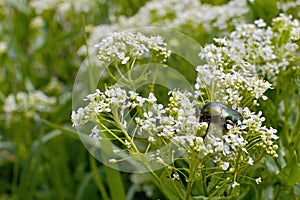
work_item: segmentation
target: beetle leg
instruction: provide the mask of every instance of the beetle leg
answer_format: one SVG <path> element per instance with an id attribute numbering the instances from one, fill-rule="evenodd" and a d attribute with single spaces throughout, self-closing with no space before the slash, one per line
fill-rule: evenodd
<path id="1" fill-rule="evenodd" d="M 227 130 L 227 125 L 230 124 L 228 125 L 234 126 L 236 124 L 231 120 L 226 120 L 224 124 L 224 125 Z"/>
<path id="2" fill-rule="evenodd" d="M 210 120 L 208 120 L 208 124 L 205 135 L 203 136 L 203 140 L 204 140 L 208 132 L 210 125 Z"/>

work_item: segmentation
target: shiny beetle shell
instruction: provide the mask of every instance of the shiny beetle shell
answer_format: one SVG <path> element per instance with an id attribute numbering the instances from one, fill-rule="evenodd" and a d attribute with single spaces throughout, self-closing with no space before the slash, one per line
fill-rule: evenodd
<path id="1" fill-rule="evenodd" d="M 222 103 L 218 102 L 207 102 L 201 109 L 200 118 L 200 122 L 206 122 L 218 124 L 226 129 L 228 124 L 233 126 L 237 125 L 238 121 L 242 122 L 243 118 L 241 114 Z"/>

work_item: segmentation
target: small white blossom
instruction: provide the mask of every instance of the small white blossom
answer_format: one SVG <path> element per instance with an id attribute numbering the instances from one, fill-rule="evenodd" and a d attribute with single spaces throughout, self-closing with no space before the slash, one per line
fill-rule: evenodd
<path id="1" fill-rule="evenodd" d="M 125 141 L 124 141 L 126 146 L 128 149 L 131 148 L 131 143 L 125 139 Z"/>
<path id="2" fill-rule="evenodd" d="M 234 182 L 232 185 L 232 188 L 235 188 L 240 185 L 240 184 L 235 181 Z"/>
<path id="3" fill-rule="evenodd" d="M 249 165 L 253 165 L 254 161 L 252 157 L 250 157 L 248 161 L 248 163 Z"/>
<path id="4" fill-rule="evenodd" d="M 71 126 L 76 127 L 85 123 L 86 123 L 85 117 L 85 113 L 83 108 L 79 108 L 77 111 L 76 113 L 76 111 L 72 111 L 71 119 L 73 123 L 73 125 Z"/>
<path id="5" fill-rule="evenodd" d="M 153 136 L 149 136 L 148 139 L 149 143 L 152 143 L 156 141 L 156 140 Z"/>
<path id="6" fill-rule="evenodd" d="M 229 167 L 229 162 L 224 162 L 221 166 L 222 170 L 226 171 Z"/>
<path id="7" fill-rule="evenodd" d="M 6 53 L 7 51 L 8 46 L 6 42 L 2 41 L 0 41 L 0 55 Z"/>
<path id="8" fill-rule="evenodd" d="M 98 57 L 101 62 L 106 65 L 110 64 L 111 62 L 118 61 L 122 63 L 120 64 L 125 64 L 133 58 L 135 58 L 138 56 L 146 56 L 150 52 L 154 52 L 158 55 L 162 56 L 162 60 L 167 59 L 170 55 L 170 51 L 166 47 L 166 43 L 164 43 L 162 37 L 158 36 L 152 36 L 148 37 L 140 33 L 135 34 L 128 32 L 122 32 L 120 33 L 114 33 L 110 36 L 105 38 L 97 45 L 98 49 Z"/>
<path id="9" fill-rule="evenodd" d="M 56 102 L 56 98 L 47 96 L 44 92 L 36 90 L 37 91 L 25 92 L 21 91 L 16 94 L 11 94 L 5 99 L 3 107 L 3 110 L 5 114 L 6 120 L 7 125 L 10 126 L 12 122 L 16 122 L 22 120 L 21 116 L 20 118 L 20 113 L 22 113 L 24 118 L 25 117 L 29 119 L 35 119 L 39 118 L 40 114 L 43 113 L 48 113 L 52 112 Z"/>
<path id="10" fill-rule="evenodd" d="M 260 184 L 261 182 L 261 177 L 259 177 L 255 179 L 256 184 Z"/>
<path id="11" fill-rule="evenodd" d="M 149 93 L 149 96 L 147 100 L 148 102 L 153 104 L 154 103 L 158 100 L 157 99 L 154 95 L 153 93 Z"/>
<path id="12" fill-rule="evenodd" d="M 180 180 L 179 174 L 172 174 L 172 180 Z"/>
<path id="13" fill-rule="evenodd" d="M 91 132 L 90 137 L 98 139 L 99 138 L 99 134 L 100 130 L 97 128 L 97 124 L 96 126 L 94 126 Z"/>
<path id="14" fill-rule="evenodd" d="M 257 20 L 254 21 L 254 23 L 258 26 L 256 27 L 262 28 L 260 27 L 265 27 L 266 25 L 266 23 L 261 19 Z"/>

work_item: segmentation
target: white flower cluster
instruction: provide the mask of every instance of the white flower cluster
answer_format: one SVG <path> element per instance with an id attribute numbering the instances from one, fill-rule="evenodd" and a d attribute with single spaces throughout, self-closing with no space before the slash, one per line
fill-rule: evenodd
<path id="1" fill-rule="evenodd" d="M 102 113 L 111 113 L 120 123 L 126 129 L 127 122 L 126 122 L 124 117 L 126 116 L 128 109 L 132 109 L 138 107 L 142 107 L 144 103 L 153 104 L 157 100 L 151 92 L 148 98 L 140 97 L 136 92 L 130 91 L 128 92 L 118 87 L 111 87 L 102 92 L 98 88 L 94 94 L 89 94 L 85 100 L 90 102 L 84 108 L 80 107 L 76 112 L 72 110 L 72 117 L 73 126 L 83 125 L 89 121 L 97 123 L 102 122 L 98 121 L 99 119 L 99 115 Z"/>
<path id="2" fill-rule="evenodd" d="M 53 97 L 49 97 L 46 95 L 41 91 L 34 91 L 29 93 L 23 92 L 18 92 L 15 96 L 14 94 L 10 94 L 6 99 L 3 106 L 3 109 L 8 125 L 14 121 L 12 120 L 16 120 L 18 121 L 22 119 L 18 114 L 23 113 L 25 117 L 29 118 L 33 118 L 38 117 L 38 113 L 40 113 L 51 112 L 57 100 Z"/>
<path id="3" fill-rule="evenodd" d="M 152 110 L 148 112 L 144 112 L 144 118 L 136 118 L 137 125 L 140 125 L 140 130 L 148 132 L 151 135 L 158 136 L 163 138 L 170 139 L 176 136 L 183 135 L 196 135 L 201 126 L 197 119 L 196 110 L 199 106 L 196 101 L 191 101 L 192 94 L 178 91 L 174 91 L 170 92 L 170 102 L 166 108 L 162 107 L 164 106 L 160 104 L 154 106 Z"/>
<path id="4" fill-rule="evenodd" d="M 203 137 L 199 136 L 191 135 L 182 135 L 180 136 L 176 136 L 172 138 L 172 140 L 176 145 L 177 143 L 178 148 L 179 151 L 191 153 L 192 152 L 198 152 L 203 154 L 207 154 L 207 150 L 205 146 L 203 144 Z M 208 126 L 204 127 L 207 128 L 207 127 Z"/>
<path id="5" fill-rule="evenodd" d="M 173 21 L 180 18 L 180 16 L 185 16 L 187 13 L 196 8 L 200 9 L 202 5 L 198 0 L 184 0 L 180 1 L 172 0 L 153 0 L 148 2 L 133 16 L 128 18 L 124 17 L 120 17 L 117 22 L 122 27 L 128 26 L 133 27 L 143 27 L 151 25 L 167 25 L 168 27 L 172 26 Z"/>
<path id="6" fill-rule="evenodd" d="M 202 4 L 197 0 L 183 0 L 179 1 L 175 0 L 153 0 L 147 2 L 135 15 L 128 17 L 121 16 L 116 19 L 116 22 L 110 25 L 101 25 L 93 27 L 93 28 L 87 42 L 91 53 L 92 52 L 94 44 L 96 44 L 109 33 L 118 32 L 123 30 L 127 30 L 131 28 L 140 28 L 152 26 L 171 28 L 192 36 L 197 36 L 199 31 L 211 34 L 214 34 L 220 30 L 220 34 L 224 35 L 233 29 L 234 26 L 245 21 L 244 17 L 249 12 L 249 8 L 247 6 L 246 0 L 235 0 L 231 1 L 227 4 L 216 6 L 208 4 Z M 85 53 L 82 49 L 79 53 Z M 80 49 L 86 48 L 84 47 Z"/>
<path id="7" fill-rule="evenodd" d="M 197 6 L 190 7 L 190 10 L 185 10 L 181 12 L 178 12 L 177 16 L 169 27 L 184 27 L 188 25 L 192 26 L 193 28 L 197 28 L 202 26 L 207 32 L 211 32 L 214 30 L 218 30 L 224 32 L 223 35 L 229 29 L 236 25 L 241 23 L 245 21 L 244 17 L 249 11 L 246 0 L 234 0 L 230 1 L 226 4 L 218 6 L 213 6 L 208 4 L 204 4 Z"/>
<path id="8" fill-rule="evenodd" d="M 40 14 L 47 10 L 54 9 L 57 11 L 56 15 L 65 15 L 65 13 L 73 9 L 76 14 L 85 13 L 87 13 L 94 8 L 92 7 L 95 6 L 97 2 L 98 1 L 93 0 L 88 2 L 83 0 L 31 0 L 30 2 L 30 6 L 35 9 L 38 14 Z"/>
<path id="9" fill-rule="evenodd" d="M 255 161 L 255 153 L 268 154 L 274 157 L 278 156 L 276 152 L 279 145 L 275 144 L 278 137 L 276 134 L 277 130 L 264 126 L 263 123 L 266 119 L 262 116 L 262 112 L 257 113 L 251 112 L 247 106 L 251 107 L 256 106 L 259 99 L 266 100 L 267 98 L 264 94 L 267 90 L 271 88 L 271 84 L 258 77 L 265 76 L 267 72 L 275 77 L 279 68 L 276 63 L 288 58 L 292 57 L 296 48 L 292 48 L 285 54 L 286 58 L 278 58 L 281 54 L 274 49 L 279 44 L 272 44 L 275 38 L 275 31 L 270 28 L 265 28 L 265 23 L 261 20 L 257 20 L 256 25 L 244 25 L 238 26 L 236 31 L 232 33 L 228 39 L 224 38 L 214 39 L 218 45 L 213 44 L 205 46 L 199 55 L 201 59 L 206 60 L 207 64 L 197 66 L 197 70 L 198 74 L 195 86 L 196 92 L 196 96 L 205 99 L 209 99 L 212 101 L 224 102 L 243 115 L 243 121 L 237 126 L 227 125 L 227 132 L 211 124 L 208 130 L 208 134 L 204 141 L 205 149 L 208 151 L 200 156 L 214 155 L 213 160 L 222 170 L 233 169 L 231 165 L 238 159 L 242 163 L 247 163 L 252 166 Z M 273 23 L 281 22 L 284 24 L 297 25 L 288 18 L 282 15 L 274 20 Z M 274 62 L 273 68 L 266 69 L 267 62 Z M 291 46 L 295 47 L 291 42 L 287 41 L 282 45 L 284 50 L 288 42 Z M 280 67 L 284 69 L 287 65 L 282 64 Z M 291 32 L 297 32 L 293 28 Z M 275 63 L 274 59 L 278 59 Z"/>
<path id="10" fill-rule="evenodd" d="M 277 130 L 270 127 L 262 126 L 265 119 L 260 111 L 257 115 L 256 113 L 250 111 L 248 107 L 243 108 L 245 109 L 239 109 L 239 112 L 243 115 L 244 119 L 241 125 L 228 128 L 230 129 L 224 134 L 220 136 L 213 134 L 209 134 L 205 140 L 207 140 L 204 144 L 206 145 L 206 149 L 211 149 L 210 152 L 214 157 L 214 162 L 219 165 L 221 169 L 225 170 L 229 169 L 229 164 L 234 162 L 236 159 L 240 159 L 240 163 L 248 163 L 248 165 L 253 165 L 254 161 L 258 160 L 253 160 L 252 156 L 254 156 L 253 151 L 258 152 L 261 154 L 265 153 L 270 155 L 274 157 L 278 156 L 276 152 L 278 145 L 274 143 L 277 141 L 278 137 L 276 134 Z M 218 130 L 212 130 L 209 131 L 214 133 Z M 241 151 L 246 156 L 241 156 Z M 242 157 L 237 158 L 238 154 Z"/>
<path id="11" fill-rule="evenodd" d="M 122 17 L 118 19 L 118 23 L 121 27 L 125 27 L 129 25 L 131 27 L 143 27 L 151 25 L 159 25 L 166 26 L 169 28 L 179 27 L 180 30 L 184 32 L 184 27 L 193 27 L 193 30 L 201 26 L 208 32 L 212 31 L 214 27 L 218 30 L 224 30 L 244 20 L 244 16 L 250 11 L 245 0 L 235 0 L 231 1 L 227 4 L 222 5 L 218 6 L 214 6 L 209 4 L 202 4 L 197 0 L 185 0 L 181 1 L 171 0 L 153 0 L 148 2 L 145 6 L 141 8 L 137 14 L 129 18 Z"/>
<path id="12" fill-rule="evenodd" d="M 237 26 L 236 31 L 232 32 L 227 38 L 223 38 L 215 39 L 217 44 L 211 44 L 204 47 L 200 54 L 200 58 L 205 59 L 209 65 L 219 68 L 220 64 L 224 69 L 224 70 L 233 69 L 240 74 L 247 74 L 251 76 L 256 76 L 266 78 L 270 81 L 275 84 L 276 77 L 281 70 L 285 70 L 290 64 L 295 57 L 295 53 L 298 48 L 298 46 L 290 40 L 290 38 L 299 36 L 300 32 L 299 22 L 285 15 L 281 15 L 272 21 L 272 27 L 266 27 L 266 24 L 261 19 L 254 22 L 256 24 L 245 24 Z"/>
<path id="13" fill-rule="evenodd" d="M 251 112 L 247 107 L 243 109 L 239 108 L 239 112 L 243 115 L 244 119 L 241 125 L 230 127 L 226 134 L 216 135 L 211 133 L 203 142 L 203 137 L 208 126 L 206 122 L 200 122 L 197 116 L 199 111 L 199 103 L 193 99 L 192 93 L 176 91 L 170 92 L 169 104 L 165 107 L 161 104 L 156 103 L 157 99 L 151 92 L 148 98 L 141 97 L 136 92 L 130 91 L 128 92 L 120 88 L 115 87 L 111 87 L 102 92 L 98 89 L 95 94 L 90 94 L 86 97 L 89 102 L 87 106 L 83 108 L 79 108 L 77 112 L 73 111 L 72 116 L 73 126 L 83 125 L 89 121 L 101 124 L 102 117 L 100 115 L 103 113 L 109 114 L 123 130 L 129 131 L 128 124 L 133 120 L 137 124 L 136 133 L 129 133 L 132 135 L 147 137 L 149 144 L 155 144 L 158 140 L 171 141 L 175 144 L 180 152 L 198 152 L 200 157 L 209 155 L 213 155 L 215 163 L 222 165 L 226 162 L 231 162 L 236 159 L 238 152 L 242 150 L 247 155 L 244 161 L 253 164 L 253 160 L 248 153 L 248 149 L 259 148 L 264 149 L 266 153 L 276 157 L 276 151 L 278 147 L 275 142 L 278 138 L 275 129 L 265 127 L 262 124 L 265 119 L 261 116 L 261 112 L 257 114 Z M 135 115 L 134 119 L 126 119 L 129 111 L 135 108 L 141 109 L 141 115 Z M 132 144 L 125 139 L 124 143 L 130 150 Z M 163 158 L 159 157 L 160 162 L 164 163 Z M 255 141 L 255 147 L 252 146 L 252 140 Z"/>
<path id="14" fill-rule="evenodd" d="M 137 107 L 139 108 L 143 108 L 145 104 L 151 105 L 151 109 L 147 110 L 143 110 L 142 115 L 134 118 L 136 124 L 140 127 L 138 131 L 150 133 L 148 135 L 162 137 L 170 139 L 176 135 L 174 134 L 186 134 L 195 135 L 200 127 L 201 127 L 197 119 L 197 114 L 196 114 L 199 104 L 195 101 L 191 101 L 192 93 L 185 93 L 178 91 L 174 91 L 170 92 L 170 102 L 166 108 L 161 104 L 156 104 L 157 99 L 151 92 L 147 98 L 141 97 L 138 93 L 131 91 L 127 91 L 117 87 L 111 87 L 102 92 L 97 89 L 95 93 L 88 95 L 86 99 L 89 103 L 86 107 L 77 109 L 77 112 L 73 111 L 72 116 L 73 126 L 83 125 L 88 121 L 98 122 L 98 114 L 103 113 L 110 113 L 119 119 L 121 124 L 126 124 L 124 117 L 129 110 Z M 155 141 L 155 139 L 148 139 L 151 141 Z"/>
<path id="15" fill-rule="evenodd" d="M 260 142 L 254 145 L 259 146 L 266 151 L 266 153 L 271 155 L 275 157 L 278 157 L 276 150 L 278 149 L 278 145 L 274 143 L 278 140 L 279 137 L 276 135 L 277 131 L 277 130 L 272 128 L 272 127 L 268 128 L 262 124 L 265 120 L 264 116 L 263 118 L 261 110 L 258 114 L 254 114 L 256 113 L 250 111 L 249 108 L 246 107 L 241 111 L 245 117 L 243 123 L 247 129 L 248 134 L 247 132 L 248 137 L 253 137 L 253 139 L 259 139 Z"/>
<path id="16" fill-rule="evenodd" d="M 291 0 L 289 1 L 278 1 L 276 2 L 277 6 L 278 9 L 283 11 L 284 12 L 288 11 L 290 9 L 294 9 L 299 8 L 300 4 L 300 0 Z M 298 10 L 298 16 L 300 16 L 300 12 Z"/>
<path id="17" fill-rule="evenodd" d="M 84 107 L 72 112 L 72 117 L 73 126 L 78 126 L 83 125 L 89 121 L 96 123 L 101 126 L 106 124 L 111 119 L 110 123 L 115 125 L 125 132 L 122 133 L 126 135 L 137 136 L 133 140 L 129 140 L 123 137 L 121 138 L 126 149 L 134 148 L 137 144 L 133 144 L 135 139 L 146 138 L 145 142 L 151 146 L 155 146 L 159 143 L 156 141 L 164 141 L 163 145 L 171 144 L 175 145 L 177 153 L 189 151 L 194 152 L 207 151 L 203 148 L 203 139 L 202 137 L 205 133 L 207 126 L 206 122 L 199 122 L 198 113 L 199 103 L 193 99 L 192 94 L 187 92 L 173 91 L 169 92 L 170 100 L 169 104 L 165 107 L 161 104 L 156 103 L 157 99 L 151 92 L 147 99 L 132 91 L 126 91 L 117 87 L 111 87 L 102 92 L 98 90 L 93 94 L 89 94 L 86 99 L 89 103 Z M 149 161 L 153 161 L 159 164 L 167 164 L 172 161 L 164 158 L 164 153 L 154 149 L 148 157 Z M 131 118 L 129 113 L 136 108 L 136 112 Z M 132 123 L 135 123 L 135 128 L 132 127 Z M 140 148 L 145 150 L 145 147 Z M 98 138 L 98 134 L 95 138 Z"/>
<path id="18" fill-rule="evenodd" d="M 210 99 L 214 99 L 214 101 L 225 102 L 236 107 L 241 105 L 245 105 L 249 100 L 254 99 L 253 104 L 258 105 L 257 100 L 260 98 L 266 100 L 267 98 L 264 94 L 267 90 L 271 88 L 271 84 L 268 82 L 249 75 L 236 72 L 234 69 L 224 71 L 226 70 L 218 65 L 224 64 L 220 60 L 220 63 L 216 62 L 207 64 L 201 66 L 197 66 L 197 73 L 198 71 L 197 81 L 195 85 L 196 93 L 197 97 L 203 95 L 203 91 L 207 88 L 211 88 Z M 205 56 L 202 51 L 201 56 Z M 208 57 L 212 55 L 208 55 Z"/>
<path id="19" fill-rule="evenodd" d="M 131 59 L 137 58 L 139 56 L 147 56 L 147 54 L 153 53 L 161 62 L 165 62 L 172 52 L 166 48 L 167 44 L 163 42 L 163 38 L 159 36 L 152 36 L 148 37 L 140 33 L 135 34 L 126 32 L 122 32 L 120 33 L 114 33 L 110 36 L 103 39 L 100 43 L 95 46 L 98 48 L 98 57 L 100 61 L 107 65 L 114 61 L 119 61 L 123 64 L 125 64 Z"/>

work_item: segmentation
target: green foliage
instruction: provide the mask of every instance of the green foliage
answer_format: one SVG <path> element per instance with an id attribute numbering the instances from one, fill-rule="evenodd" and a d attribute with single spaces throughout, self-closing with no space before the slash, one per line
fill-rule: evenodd
<path id="1" fill-rule="evenodd" d="M 231 189 L 224 176 L 212 176 L 207 180 L 198 174 L 196 179 L 191 178 L 187 172 L 180 174 L 180 179 L 175 182 L 169 170 L 157 172 L 158 176 L 138 182 L 133 181 L 130 174 L 109 168 L 92 157 L 81 142 L 81 138 L 92 140 L 89 136 L 78 134 L 71 126 L 70 119 L 72 103 L 71 95 L 76 74 L 87 54 L 81 52 L 100 42 L 99 38 L 93 41 L 94 28 L 100 26 L 116 26 L 111 32 L 139 27 L 152 26 L 168 27 L 188 35 L 202 45 L 212 43 L 214 37 L 228 37 L 238 23 L 254 23 L 254 20 L 261 18 L 279 34 L 273 42 L 279 61 L 285 54 L 284 44 L 291 41 L 299 46 L 299 38 L 291 38 L 291 27 L 272 21 L 280 13 L 290 14 L 297 20 L 300 11 L 299 6 L 286 9 L 276 1 L 270 0 L 247 1 L 245 12 L 230 16 L 226 16 L 231 11 L 216 13 L 232 1 L 225 0 L 205 1 L 201 3 L 206 5 L 207 13 L 215 14 L 212 19 L 196 17 L 175 21 L 184 17 L 175 12 L 178 8 L 174 2 L 157 10 L 147 7 L 149 0 L 123 0 L 82 1 L 77 0 L 51 1 L 49 5 L 43 0 L 39 5 L 37 0 L 22 1 L 18 0 L 0 1 L 0 178 L 0 199 L 110 199 L 114 200 L 121 199 L 208 199 L 208 193 L 212 194 L 210 199 L 262 199 L 267 196 L 271 199 L 300 199 L 300 90 L 299 49 L 289 60 L 288 68 L 279 72 L 272 90 L 268 90 L 265 94 L 269 100 L 259 102 L 258 111 L 263 111 L 266 126 L 276 128 L 279 138 L 278 143 L 277 158 L 266 157 L 243 172 L 250 177 L 262 177 L 262 183 L 258 186 L 253 179 L 242 183 L 239 188 Z M 191 63 L 178 55 L 171 54 L 166 63 L 181 73 L 193 86 L 197 75 Z M 167 106 L 168 98 L 166 88 L 154 84 L 148 87 L 140 88 L 141 93 L 155 90 L 155 96 L 160 96 L 159 102 Z M 173 165 L 188 172 L 189 167 L 185 161 L 179 160 Z M 150 13 L 148 22 L 139 17 L 135 19 L 140 10 Z M 114 75 L 118 74 L 118 70 L 125 72 L 130 66 L 123 65 L 118 69 L 112 67 Z M 102 29 L 98 33 L 100 38 L 110 33 Z M 216 166 L 211 163 L 212 159 L 204 164 L 213 170 Z M 115 82 L 107 76 L 103 78 L 103 83 Z M 12 112 L 8 112 L 5 104 L 17 108 Z M 166 5 L 165 1 L 152 1 L 160 6 Z M 185 14 L 189 13 L 189 9 L 196 11 L 185 4 Z M 227 186 L 217 190 L 214 186 L 223 184 Z M 14 106 L 11 96 L 16 102 L 24 102 Z M 132 110 L 132 115 L 143 115 Z M 136 60 L 141 63 L 149 59 Z M 148 108 L 141 108 L 138 112 L 142 112 Z M 107 85 L 101 84 L 103 90 Z M 208 9 L 214 9 L 212 13 Z"/>

